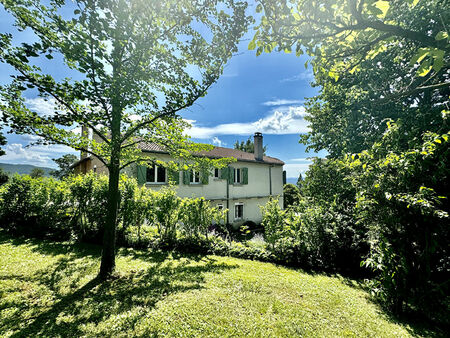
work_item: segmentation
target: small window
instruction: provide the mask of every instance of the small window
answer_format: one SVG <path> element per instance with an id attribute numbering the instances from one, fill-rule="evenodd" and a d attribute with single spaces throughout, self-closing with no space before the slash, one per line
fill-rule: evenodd
<path id="1" fill-rule="evenodd" d="M 224 207 L 224 205 L 222 204 L 217 204 L 217 208 L 219 211 L 223 211 Z"/>
<path id="2" fill-rule="evenodd" d="M 97 167 L 95 164 L 93 167 L 93 172 L 96 173 L 97 171 Z"/>
<path id="3" fill-rule="evenodd" d="M 243 203 L 239 203 L 235 204 L 235 220 L 239 220 L 243 219 L 243 207 L 244 207 Z"/>
<path id="4" fill-rule="evenodd" d="M 216 168 L 214 170 L 214 178 L 220 178 L 220 169 Z"/>
<path id="5" fill-rule="evenodd" d="M 147 168 L 146 177 L 146 181 L 149 183 L 166 183 L 166 168 L 154 165 L 152 166 Z"/>
<path id="6" fill-rule="evenodd" d="M 195 184 L 200 183 L 200 172 L 196 170 L 192 170 L 191 173 L 190 178 L 190 182 L 191 184 Z"/>
<path id="7" fill-rule="evenodd" d="M 242 183 L 242 172 L 241 168 L 235 168 L 234 171 L 234 182 L 235 184 L 239 184 Z"/>

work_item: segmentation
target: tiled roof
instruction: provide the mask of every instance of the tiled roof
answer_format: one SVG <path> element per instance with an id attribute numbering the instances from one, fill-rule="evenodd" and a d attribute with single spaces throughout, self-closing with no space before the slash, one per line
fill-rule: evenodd
<path id="1" fill-rule="evenodd" d="M 206 152 L 204 151 L 197 154 L 213 158 L 220 158 L 231 157 L 235 158 L 239 161 L 251 162 L 273 164 L 280 165 L 284 165 L 284 162 L 276 158 L 268 156 L 263 156 L 263 161 L 256 160 L 253 153 L 249 153 L 235 149 L 220 147 L 215 147 L 211 150 Z M 153 143 L 140 142 L 137 146 L 144 151 L 148 152 L 163 153 L 167 153 L 167 151 L 160 145 Z"/>

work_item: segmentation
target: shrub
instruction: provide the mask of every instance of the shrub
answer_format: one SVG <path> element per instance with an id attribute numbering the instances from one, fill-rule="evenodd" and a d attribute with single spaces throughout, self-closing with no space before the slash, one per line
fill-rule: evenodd
<path id="1" fill-rule="evenodd" d="M 118 215 L 118 220 L 117 239 L 119 243 L 124 245 L 130 240 L 134 245 L 138 246 L 142 245 L 143 239 L 149 235 L 147 230 L 142 228 L 148 219 L 152 219 L 153 215 L 151 209 L 151 193 L 144 187 L 139 187 L 136 180 L 125 175 L 121 175 L 119 184 L 120 200 Z"/>
<path id="2" fill-rule="evenodd" d="M 262 225 L 264 228 L 264 237 L 267 243 L 269 243 L 273 248 L 275 243 L 279 238 L 283 236 L 284 225 L 285 219 L 285 211 L 282 210 L 279 204 L 279 200 L 276 198 L 271 198 L 265 205 L 260 207 L 262 215 Z"/>
<path id="3" fill-rule="evenodd" d="M 181 199 L 176 194 L 174 187 L 168 186 L 169 187 L 164 187 L 158 192 L 151 192 L 151 201 L 149 206 L 151 211 L 150 214 L 153 218 L 157 228 L 160 239 L 163 241 L 171 243 L 176 240 L 177 225 L 180 218 Z"/>
<path id="4" fill-rule="evenodd" d="M 0 168 L 0 186 L 1 186 L 6 183 L 8 182 L 9 178 L 8 174 L 2 169 L 4 168 Z"/>
<path id="5" fill-rule="evenodd" d="M 286 209 L 292 206 L 294 206 L 298 204 L 301 198 L 300 191 L 298 187 L 293 184 L 289 183 L 283 186 L 283 198 L 284 208 Z"/>
<path id="6" fill-rule="evenodd" d="M 226 215 L 225 211 L 221 211 L 214 207 L 211 207 L 210 202 L 205 200 L 203 197 L 193 199 L 187 198 L 183 200 L 181 207 L 181 232 L 188 237 L 197 237 L 201 234 L 205 235 L 206 239 L 208 236 L 208 229 L 213 222 L 220 226 L 225 223 Z"/>
<path id="7" fill-rule="evenodd" d="M 106 219 L 106 213 L 108 186 L 108 180 L 107 176 L 97 175 L 93 173 L 85 175 L 71 176 L 63 181 L 69 186 L 70 192 L 70 202 L 73 209 L 72 228 L 73 233 L 78 240 L 97 243 L 101 243 L 102 239 L 104 226 Z"/>
<path id="8" fill-rule="evenodd" d="M 442 312 L 448 323 L 448 313 L 449 295 L 448 271 L 450 264 L 448 246 L 450 239 L 449 225 L 450 157 L 449 139 L 450 133 L 439 135 L 431 132 L 423 136 L 423 140 L 406 151 L 399 149 L 395 141 L 399 132 L 397 124 L 390 124 L 389 129 L 379 144 L 375 144 L 370 150 L 359 154 L 355 159 L 347 158 L 346 165 L 353 168 L 353 184 L 359 188 L 357 214 L 359 221 L 369 227 L 371 250 L 365 265 L 372 268 L 377 275 L 372 287 L 373 291 L 385 305 L 397 312 L 402 312 L 408 307 L 423 310 L 429 317 Z"/>
<path id="9" fill-rule="evenodd" d="M 27 175 L 22 176 L 18 175 L 14 175 L 0 190 L 0 222 L 1 226 L 12 233 L 37 237 L 51 237 L 57 239 L 68 239 L 70 236 L 70 215 L 69 192 L 65 184 L 50 178 L 40 178 L 34 179 Z"/>

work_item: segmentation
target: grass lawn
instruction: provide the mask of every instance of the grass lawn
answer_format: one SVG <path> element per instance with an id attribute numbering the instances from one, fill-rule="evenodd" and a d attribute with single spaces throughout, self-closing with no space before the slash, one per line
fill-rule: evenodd
<path id="1" fill-rule="evenodd" d="M 117 261 L 118 277 L 108 282 L 100 284 L 95 277 L 98 270 L 100 249 L 95 246 L 13 239 L 0 233 L 0 336 L 180 336 L 184 337 L 201 336 L 227 337 L 232 336 L 309 336 L 314 337 L 347 336 L 396 337 L 434 334 L 425 329 L 397 323 L 384 315 L 378 307 L 369 300 L 366 293 L 342 278 L 304 272 L 271 264 L 225 257 L 179 255 L 172 253 L 155 253 L 126 249 L 119 250 Z"/>

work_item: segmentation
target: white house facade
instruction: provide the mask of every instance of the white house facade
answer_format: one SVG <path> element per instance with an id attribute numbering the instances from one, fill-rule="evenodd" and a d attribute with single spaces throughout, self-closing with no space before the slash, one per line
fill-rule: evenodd
<path id="1" fill-rule="evenodd" d="M 255 153 L 249 153 L 234 149 L 217 147 L 203 155 L 212 158 L 234 157 L 237 161 L 224 168 L 218 169 L 213 169 L 209 172 L 182 171 L 169 173 L 167 169 L 161 166 L 135 166 L 127 170 L 128 174 L 136 177 L 139 183 L 151 189 L 158 190 L 170 182 L 174 182 L 177 195 L 181 197 L 203 197 L 213 205 L 219 208 L 228 209 L 227 218 L 227 223 L 237 225 L 250 221 L 259 224 L 262 220 L 260 206 L 265 205 L 271 197 L 278 197 L 282 207 L 283 205 L 283 185 L 284 181 L 283 168 L 284 163 L 278 159 L 263 155 L 262 137 L 261 133 L 256 133 L 254 138 L 255 144 Z M 174 160 L 164 149 L 155 144 L 142 143 L 138 145 L 144 153 L 157 160 L 167 162 Z M 102 166 L 100 161 L 87 157 L 78 161 L 75 167 L 76 172 L 82 173 L 92 170 L 101 173 L 107 173 L 107 169 Z"/>

